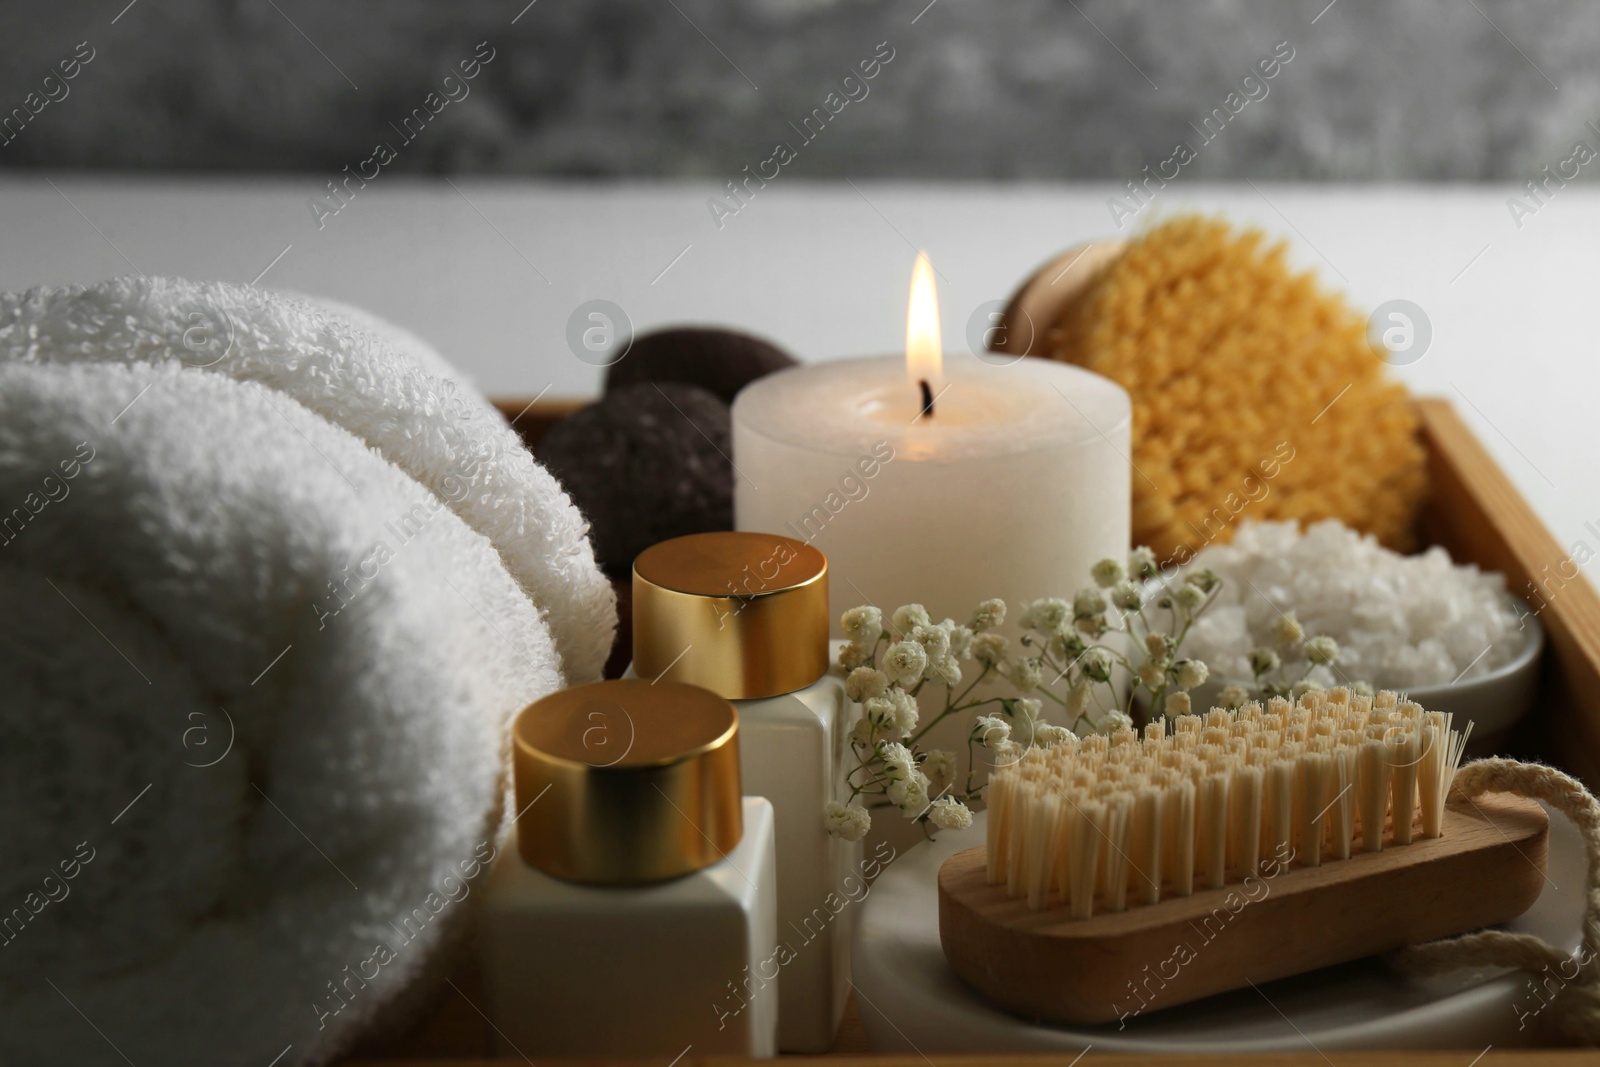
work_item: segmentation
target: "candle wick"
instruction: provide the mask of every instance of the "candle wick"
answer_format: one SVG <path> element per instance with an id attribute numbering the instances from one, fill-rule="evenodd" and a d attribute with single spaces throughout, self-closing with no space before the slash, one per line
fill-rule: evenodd
<path id="1" fill-rule="evenodd" d="M 921 391 L 922 400 L 921 417 L 931 418 L 934 413 L 934 398 L 929 381 L 921 378 L 918 383 Z"/>

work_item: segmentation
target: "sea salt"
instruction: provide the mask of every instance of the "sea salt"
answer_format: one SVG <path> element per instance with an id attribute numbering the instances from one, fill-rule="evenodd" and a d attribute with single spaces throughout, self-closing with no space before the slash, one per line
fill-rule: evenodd
<path id="1" fill-rule="evenodd" d="M 1435 546 L 1418 555 L 1401 556 L 1333 520 L 1310 525 L 1302 536 L 1295 522 L 1243 523 L 1233 541 L 1204 548 L 1181 573 L 1208 566 L 1224 580 L 1216 599 L 1190 631 L 1183 645 L 1183 656 L 1206 661 L 1213 676 L 1233 680 L 1251 679 L 1248 652 L 1257 646 L 1273 646 L 1272 627 L 1282 614 L 1293 612 L 1308 635 L 1324 634 L 1336 639 L 1342 652 L 1334 670 L 1317 666 L 1309 679 L 1328 686 L 1363 680 L 1378 688 L 1411 689 L 1481 676 L 1510 662 L 1523 646 L 1525 634 L 1505 590 L 1503 574 L 1482 572 L 1474 565 L 1454 565 L 1445 549 Z"/>

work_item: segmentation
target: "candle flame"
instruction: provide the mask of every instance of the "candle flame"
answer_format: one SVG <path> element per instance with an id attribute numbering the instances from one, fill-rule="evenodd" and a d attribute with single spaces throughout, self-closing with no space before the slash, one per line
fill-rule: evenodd
<path id="1" fill-rule="evenodd" d="M 942 345 L 935 273 L 925 252 L 919 252 L 913 270 L 908 305 L 906 343 L 906 361 L 908 374 L 913 384 L 919 386 L 924 397 L 939 393 L 942 372 Z"/>

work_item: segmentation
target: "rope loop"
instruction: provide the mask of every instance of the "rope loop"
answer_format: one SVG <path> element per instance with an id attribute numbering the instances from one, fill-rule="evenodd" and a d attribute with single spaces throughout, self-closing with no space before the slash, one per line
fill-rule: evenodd
<path id="1" fill-rule="evenodd" d="M 1550 1003 L 1559 1028 L 1569 1037 L 1588 1045 L 1600 1045 L 1600 803 L 1579 781 L 1549 766 L 1500 758 L 1489 758 L 1466 764 L 1455 773 L 1450 794 L 1451 801 L 1467 801 L 1486 793 L 1509 793 L 1545 802 L 1566 816 L 1582 834 L 1588 856 L 1582 945 L 1574 956 L 1534 936 L 1491 930 L 1410 946 L 1391 957 L 1397 967 L 1411 974 L 1435 974 L 1468 967 L 1507 967 L 1528 972 L 1555 971 L 1565 981 Z"/>

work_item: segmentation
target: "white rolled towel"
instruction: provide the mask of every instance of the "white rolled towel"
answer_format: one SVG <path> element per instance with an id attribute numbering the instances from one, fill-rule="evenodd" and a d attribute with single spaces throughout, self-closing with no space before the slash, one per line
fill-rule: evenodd
<path id="1" fill-rule="evenodd" d="M 571 685 L 599 678 L 612 644 L 616 622 L 614 590 L 596 565 L 583 518 L 554 478 L 534 461 L 513 430 L 470 388 L 442 370 L 449 365 L 413 335 L 372 329 L 382 321 L 358 312 L 365 322 L 352 324 L 337 311 L 250 286 L 127 276 L 88 287 L 39 288 L 0 296 L 0 361 L 169 363 L 263 384 L 347 429 L 444 500 L 471 527 L 490 539 L 510 571 L 547 618 Z"/>
<path id="2" fill-rule="evenodd" d="M 559 658 L 544 622 L 486 539 L 359 439 L 263 385 L 171 366 L 0 364 L 0 850 L 0 1063 L 308 1064 L 326 1062 L 443 960 L 481 894 L 483 864 L 502 842 L 506 721 L 517 709 L 562 685 Z"/>

